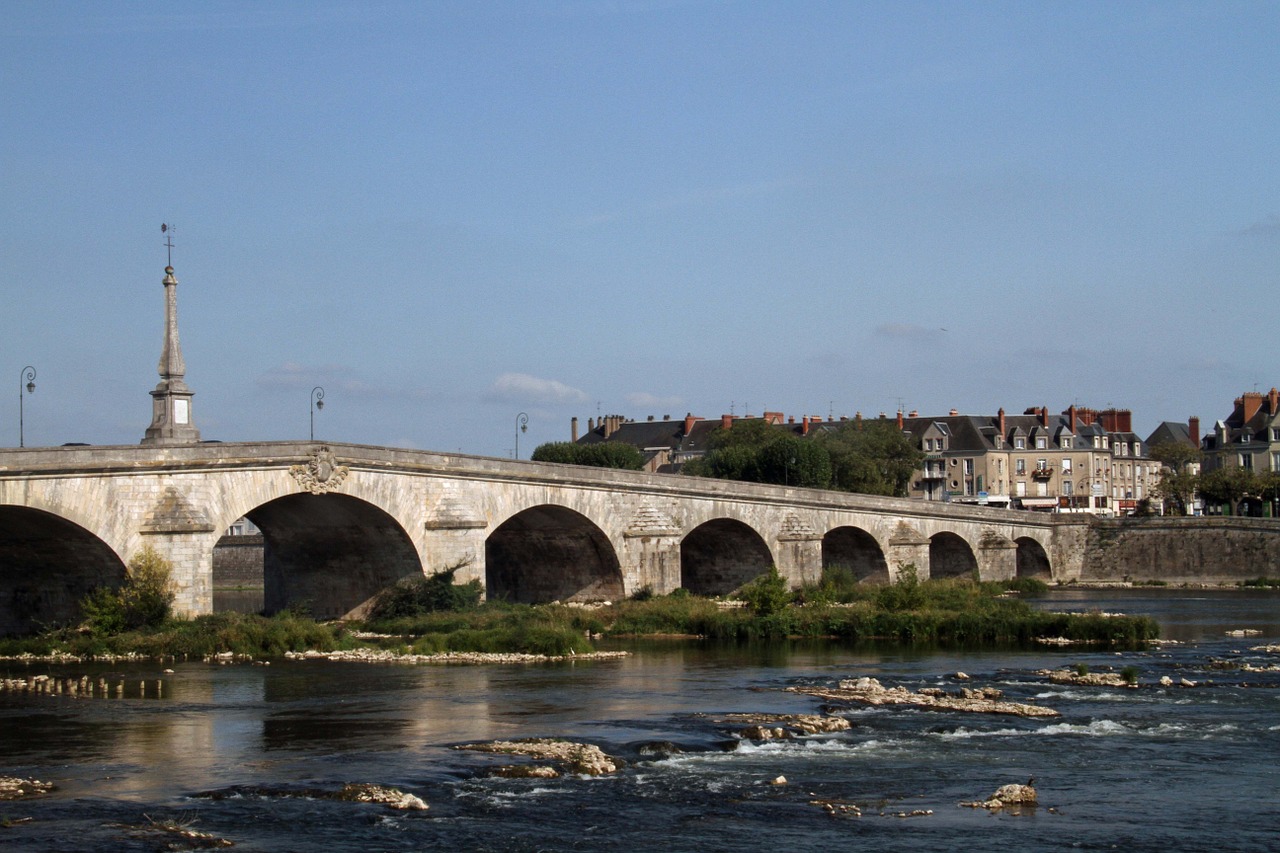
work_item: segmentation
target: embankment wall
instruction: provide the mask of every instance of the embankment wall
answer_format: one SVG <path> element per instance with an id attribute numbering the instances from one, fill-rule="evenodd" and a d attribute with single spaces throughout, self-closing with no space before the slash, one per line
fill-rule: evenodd
<path id="1" fill-rule="evenodd" d="M 1229 584 L 1260 577 L 1280 578 L 1280 520 L 1241 518 L 1179 518 L 1157 517 L 1099 520 L 1091 524 L 1085 538 L 1080 580 L 1084 582 L 1143 581 L 1162 581 L 1172 584 L 1196 583 Z"/>

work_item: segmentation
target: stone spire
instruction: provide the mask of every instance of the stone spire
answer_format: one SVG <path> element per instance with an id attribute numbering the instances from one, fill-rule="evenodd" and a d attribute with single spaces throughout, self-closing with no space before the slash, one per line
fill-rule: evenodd
<path id="1" fill-rule="evenodd" d="M 158 366 L 160 381 L 150 394 L 153 398 L 153 419 L 142 440 L 141 444 L 186 444 L 200 442 L 200 434 L 193 421 L 191 402 L 193 394 L 184 381 L 185 369 L 178 332 L 176 290 L 178 283 L 172 266 L 167 266 L 162 283 L 165 289 L 165 324 L 164 343 Z"/>

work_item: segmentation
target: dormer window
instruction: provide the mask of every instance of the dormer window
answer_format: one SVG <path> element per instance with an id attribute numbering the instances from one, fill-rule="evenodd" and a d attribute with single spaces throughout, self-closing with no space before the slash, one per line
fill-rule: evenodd
<path id="1" fill-rule="evenodd" d="M 1047 445 L 1046 437 L 1042 436 L 1038 436 L 1036 439 L 1036 449 L 1046 449 Z"/>
<path id="2" fill-rule="evenodd" d="M 1026 449 L 1026 442 L 1024 437 L 1020 436 L 1014 438 L 1014 443 L 1015 449 L 1022 450 Z"/>

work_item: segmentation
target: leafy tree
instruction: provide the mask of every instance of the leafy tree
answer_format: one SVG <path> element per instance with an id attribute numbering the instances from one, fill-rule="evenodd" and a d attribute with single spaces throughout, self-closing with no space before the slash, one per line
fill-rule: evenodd
<path id="1" fill-rule="evenodd" d="M 870 421 L 845 421 L 836 429 L 820 433 L 817 440 L 830 453 L 833 487 L 846 491 L 889 496 L 906 497 L 912 476 L 923 461 L 924 455 L 898 427 L 895 422 L 885 419 Z"/>
<path id="2" fill-rule="evenodd" d="M 573 442 L 549 442 L 540 445 L 535 448 L 530 457 L 532 461 L 571 464 L 577 464 L 578 452 L 579 445 Z"/>
<path id="3" fill-rule="evenodd" d="M 539 445 L 531 456 L 532 461 L 574 464 L 598 467 L 638 470 L 643 469 L 645 460 L 642 452 L 633 445 L 622 442 L 607 441 L 590 444 L 580 444 L 572 442 L 552 442 Z"/>
<path id="4" fill-rule="evenodd" d="M 643 469 L 645 460 L 642 452 L 633 445 L 623 442 L 607 441 L 593 444 L 580 445 L 581 449 L 578 464 L 620 469 L 639 470 Z"/>
<path id="5" fill-rule="evenodd" d="M 1263 485 L 1259 477 L 1250 469 L 1239 467 L 1226 467 L 1212 470 L 1201 475 L 1199 479 L 1199 489 L 1206 502 L 1230 507 L 1233 511 L 1238 512 L 1241 501 L 1248 496 L 1261 494 Z"/>
<path id="6" fill-rule="evenodd" d="M 730 429 L 716 429 L 708 439 L 709 451 L 703 459 L 685 467 L 685 473 L 741 481 L 820 488 L 830 487 L 830 457 L 824 448 L 812 441 L 800 438 L 788 431 L 762 420 L 746 420 L 737 423 Z"/>
<path id="7" fill-rule="evenodd" d="M 1168 441 L 1155 444 L 1148 449 L 1150 458 L 1177 472 L 1185 472 L 1193 463 L 1199 463 L 1203 457 L 1202 451 L 1195 446 L 1180 442 Z"/>
<path id="8" fill-rule="evenodd" d="M 828 488 L 831 483 L 831 458 L 826 448 L 816 442 L 789 435 L 784 436 L 764 446 L 757 451 L 756 458 L 760 482 L 816 488 Z"/>
<path id="9" fill-rule="evenodd" d="M 1156 490 L 1165 503 L 1167 513 L 1186 515 L 1199 485 L 1199 477 L 1192 472 L 1192 467 L 1203 459 L 1203 454 L 1198 447 L 1185 443 L 1169 441 L 1155 444 L 1149 448 L 1149 456 L 1162 465 Z"/>

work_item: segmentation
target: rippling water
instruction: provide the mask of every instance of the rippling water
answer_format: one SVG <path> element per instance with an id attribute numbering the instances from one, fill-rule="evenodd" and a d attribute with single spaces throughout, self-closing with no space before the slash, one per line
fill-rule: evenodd
<path id="1" fill-rule="evenodd" d="M 169 840 L 131 830 L 152 820 L 182 822 L 253 851 L 569 850 L 686 851 L 805 849 L 930 850 L 973 849 L 1270 850 L 1279 848 L 1280 673 L 1215 668 L 1214 660 L 1278 665 L 1280 657 L 1249 648 L 1280 641 L 1280 594 L 1125 590 L 1054 592 L 1046 607 L 1151 613 L 1180 644 L 1127 654 L 1054 650 L 959 653 L 853 649 L 829 643 L 718 647 L 694 643 L 638 644 L 625 660 L 526 667 L 398 667 L 317 662 L 229 667 L 183 664 L 167 675 L 158 666 L 9 668 L 9 674 L 122 675 L 128 686 L 124 699 L 0 695 L 0 774 L 54 781 L 59 789 L 47 797 L 0 804 L 0 850 L 162 850 Z M 893 708 L 840 708 L 852 730 L 760 745 L 741 740 L 715 716 L 733 712 L 813 713 L 821 703 L 783 688 L 869 674 L 889 685 L 954 687 L 958 669 L 1018 700 L 1061 710 L 1062 718 L 1038 720 Z M 561 737 L 595 743 L 627 765 L 609 777 L 518 780 L 489 777 L 485 769 L 506 760 L 452 748 L 459 743 L 533 736 Z M 271 794 L 340 788 L 346 781 L 392 785 L 426 799 L 430 811 L 401 813 L 379 806 Z M 1138 690 L 1050 685 L 1035 669 L 1080 662 L 1098 671 L 1134 664 L 1144 685 Z M 957 806 L 1034 775 L 1041 807 L 1015 816 Z M 853 802 L 863 816 L 829 816 L 814 800 Z M 1195 688 L 1157 686 L 1161 675 L 1198 682 Z M 1258 629 L 1262 636 L 1231 639 L 1225 630 Z"/>

